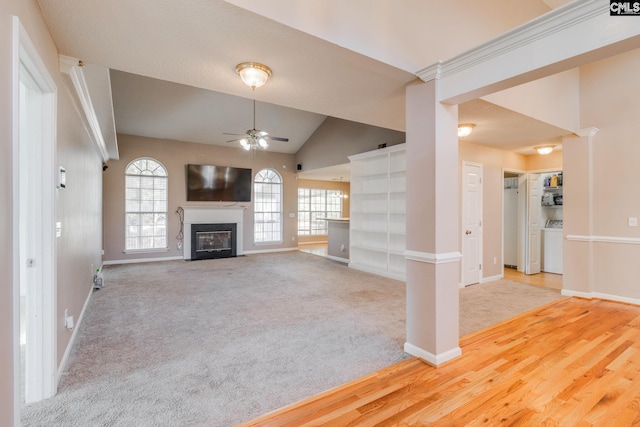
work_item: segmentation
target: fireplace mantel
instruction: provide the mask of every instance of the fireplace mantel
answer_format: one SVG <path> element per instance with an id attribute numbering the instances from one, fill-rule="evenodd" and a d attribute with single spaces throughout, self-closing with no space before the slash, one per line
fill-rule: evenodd
<path id="1" fill-rule="evenodd" d="M 237 255 L 243 255 L 243 221 L 244 207 L 198 206 L 181 206 L 184 212 L 183 225 L 183 257 L 186 261 L 191 259 L 191 224 L 214 224 L 231 223 L 236 224 L 237 246 Z"/>

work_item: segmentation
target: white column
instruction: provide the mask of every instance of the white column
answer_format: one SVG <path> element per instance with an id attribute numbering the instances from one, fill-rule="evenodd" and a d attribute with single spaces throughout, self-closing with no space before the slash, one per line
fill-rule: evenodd
<path id="1" fill-rule="evenodd" d="M 595 272 L 594 247 L 593 239 L 594 231 L 594 170 L 593 163 L 594 159 L 593 146 L 598 128 L 587 128 L 575 131 L 576 137 L 568 137 L 563 139 L 563 190 L 564 197 L 563 218 L 563 285 L 562 295 L 577 296 L 591 298 L 594 291 Z"/>
<path id="2" fill-rule="evenodd" d="M 457 105 L 445 105 L 437 101 L 438 81 L 436 77 L 428 82 L 412 85 L 407 88 L 407 305 L 407 339 L 404 350 L 433 364 L 438 365 L 460 355 L 459 340 L 459 277 L 461 256 L 459 250 L 459 184 L 457 121 L 458 114 Z"/>

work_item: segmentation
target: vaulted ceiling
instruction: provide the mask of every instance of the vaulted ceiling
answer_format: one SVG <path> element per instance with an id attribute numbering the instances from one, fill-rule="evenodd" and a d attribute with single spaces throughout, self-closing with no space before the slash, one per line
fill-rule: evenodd
<path id="1" fill-rule="evenodd" d="M 117 132 L 204 143 L 227 144 L 223 132 L 241 133 L 252 126 L 252 99 L 256 99 L 256 127 L 268 130 L 273 135 L 290 137 L 291 143 L 273 144 L 272 150 L 294 153 L 327 116 L 403 131 L 405 126 L 405 86 L 416 78 L 414 72 L 439 60 L 449 58 L 547 12 L 567 1 L 554 0 L 404 0 L 399 2 L 362 0 L 308 2 L 297 0 L 191 0 L 177 2 L 173 0 L 38 0 L 45 20 L 61 53 L 94 65 L 112 69 L 111 75 Z M 467 140 L 513 150 L 527 149 L 535 140 L 556 138 L 568 132 L 480 100 L 460 105 L 460 120 L 484 123 Z M 235 72 L 236 64 L 247 61 L 263 62 L 273 69 L 273 78 L 264 86 L 253 91 L 242 83 Z"/>

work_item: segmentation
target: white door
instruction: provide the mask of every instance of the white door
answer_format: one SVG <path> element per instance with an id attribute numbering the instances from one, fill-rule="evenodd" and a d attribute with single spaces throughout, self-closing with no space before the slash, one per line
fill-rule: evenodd
<path id="1" fill-rule="evenodd" d="M 483 172 L 482 165 L 473 163 L 464 162 L 463 167 L 463 201 L 462 224 L 462 249 L 463 261 L 462 282 L 463 286 L 479 283 L 481 275 L 482 245 L 482 178 Z"/>
<path id="2" fill-rule="evenodd" d="M 527 211 L 527 243 L 526 248 L 527 252 L 526 257 L 526 274 L 535 274 L 540 273 L 541 269 L 540 257 L 541 249 L 541 203 L 542 191 L 539 174 L 529 174 L 527 182 L 527 198 L 528 202 Z"/>

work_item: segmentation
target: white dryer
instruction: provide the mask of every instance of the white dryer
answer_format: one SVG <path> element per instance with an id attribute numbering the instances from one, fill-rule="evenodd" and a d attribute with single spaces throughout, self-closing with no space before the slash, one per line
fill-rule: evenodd
<path id="1" fill-rule="evenodd" d="M 563 262 L 563 258 L 562 254 L 563 250 L 562 229 L 563 225 L 561 220 L 548 220 L 546 226 L 546 227 L 542 229 L 543 251 L 543 255 L 542 259 L 543 263 L 542 267 L 542 271 L 551 273 L 562 274 L 563 272 L 562 266 Z"/>

